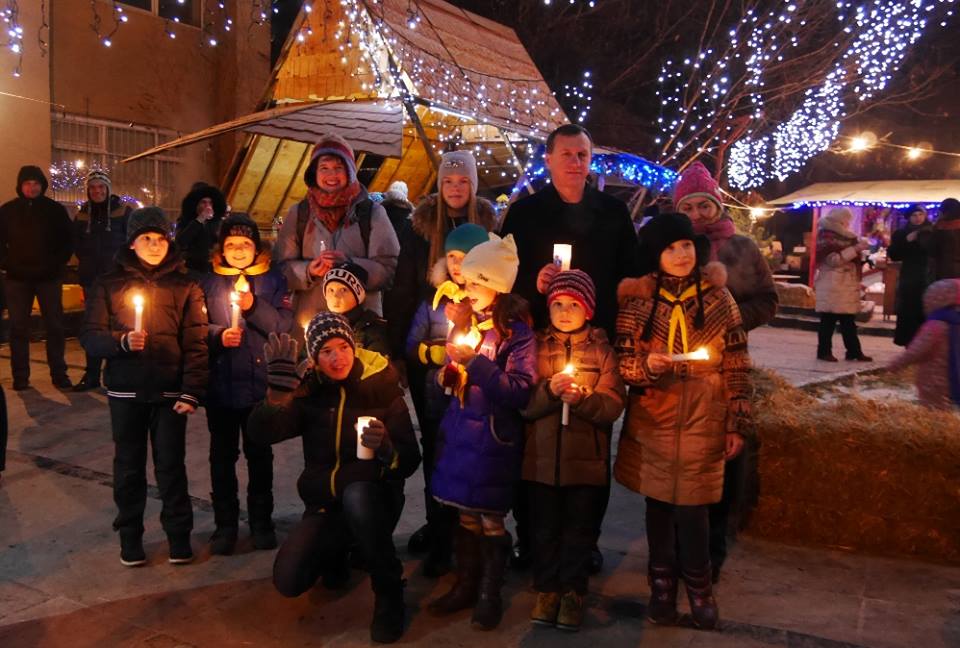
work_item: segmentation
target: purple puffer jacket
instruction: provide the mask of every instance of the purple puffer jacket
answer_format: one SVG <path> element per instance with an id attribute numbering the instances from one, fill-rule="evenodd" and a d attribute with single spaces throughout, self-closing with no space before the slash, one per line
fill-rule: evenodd
<path id="1" fill-rule="evenodd" d="M 495 330 L 487 331 L 479 355 L 467 367 L 468 378 L 463 408 L 458 398 L 452 398 L 442 421 L 437 450 L 437 460 L 431 483 L 432 494 L 437 500 L 462 509 L 490 513 L 505 514 L 511 507 L 514 485 L 519 478 L 524 428 L 519 411 L 526 406 L 536 380 L 536 343 L 534 334 L 525 323 L 511 324 L 512 335 L 499 345 Z"/>

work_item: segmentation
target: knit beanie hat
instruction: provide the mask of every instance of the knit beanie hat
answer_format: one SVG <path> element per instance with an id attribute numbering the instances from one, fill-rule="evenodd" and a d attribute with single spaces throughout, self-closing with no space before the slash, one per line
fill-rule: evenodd
<path id="1" fill-rule="evenodd" d="M 718 184 L 704 165 L 697 160 L 684 170 L 674 189 L 674 207 L 678 206 L 684 199 L 692 197 L 701 197 L 713 200 L 722 210 L 722 196 Z"/>
<path id="2" fill-rule="evenodd" d="M 954 306 L 960 305 L 960 280 L 956 279 L 942 279 L 931 284 L 925 291 L 923 295 L 923 305 L 924 313 L 929 316 L 933 312 L 939 309 Z"/>
<path id="3" fill-rule="evenodd" d="M 499 293 L 509 293 L 512 289 L 518 272 L 519 260 L 516 246 L 512 233 L 503 238 L 491 233 L 489 240 L 474 247 L 468 252 L 463 261 L 461 270 L 464 277 L 468 282 L 473 282 L 487 287 Z"/>
<path id="4" fill-rule="evenodd" d="M 354 295 L 358 304 L 364 303 L 366 292 L 365 286 L 368 279 L 368 272 L 361 266 L 351 262 L 345 262 L 336 265 L 332 268 L 324 275 L 323 284 L 324 292 L 329 283 L 336 282 L 344 284 Z"/>
<path id="5" fill-rule="evenodd" d="M 310 359 L 316 359 L 318 352 L 326 342 L 333 338 L 341 338 L 347 341 L 355 350 L 356 346 L 352 329 L 347 319 L 340 315 L 335 313 L 325 311 L 316 314 L 308 323 L 305 334 L 306 347 Z"/>
<path id="6" fill-rule="evenodd" d="M 583 306 L 588 320 L 592 319 L 595 309 L 596 301 L 595 286 L 590 276 L 581 270 L 576 269 L 557 273 L 548 285 L 546 294 L 548 307 L 554 301 L 562 296 L 573 298 Z"/>
<path id="7" fill-rule="evenodd" d="M 644 247 L 651 255 L 654 262 L 659 266 L 659 260 L 664 250 L 674 243 L 681 240 L 691 240 L 695 244 L 698 265 L 702 265 L 710 261 L 710 241 L 706 236 L 695 234 L 691 220 L 686 215 L 679 213 L 665 213 L 653 218 L 641 230 Z"/>
<path id="8" fill-rule="evenodd" d="M 112 191 L 112 184 L 109 176 L 106 170 L 100 169 L 92 169 L 86 177 L 85 190 L 89 198 L 89 191 L 91 183 L 97 181 L 106 185 L 107 191 L 107 198 L 109 201 L 109 197 Z"/>
<path id="9" fill-rule="evenodd" d="M 259 228 L 255 222 L 245 213 L 241 212 L 233 212 L 225 219 L 221 225 L 219 239 L 219 249 L 222 253 L 224 244 L 227 237 L 234 236 L 240 236 L 245 237 L 253 241 L 257 252 L 261 252 L 261 241 Z"/>
<path id="10" fill-rule="evenodd" d="M 465 223 L 455 228 L 448 233 L 445 240 L 444 249 L 444 254 L 454 251 L 459 251 L 466 254 L 479 244 L 487 242 L 490 237 L 486 229 L 479 225 L 471 223 Z"/>
<path id="11" fill-rule="evenodd" d="M 471 152 L 462 150 L 443 153 L 437 173 L 437 187 L 441 186 L 444 178 L 449 175 L 460 175 L 465 176 L 470 180 L 473 192 L 476 193 L 478 189 L 478 178 L 477 167 L 475 159 Z"/>
<path id="12" fill-rule="evenodd" d="M 130 244 L 140 235 L 147 232 L 157 232 L 169 236 L 169 222 L 164 211 L 160 207 L 152 206 L 135 209 L 130 215 L 127 224 L 127 243 Z"/>
<path id="13" fill-rule="evenodd" d="M 349 185 L 357 181 L 357 172 L 354 151 L 344 138 L 336 134 L 324 134 L 316 144 L 311 154 L 311 158 L 304 176 L 304 180 L 308 187 L 316 187 L 316 169 L 319 158 L 325 155 L 338 156 L 343 162 L 347 171 Z"/>

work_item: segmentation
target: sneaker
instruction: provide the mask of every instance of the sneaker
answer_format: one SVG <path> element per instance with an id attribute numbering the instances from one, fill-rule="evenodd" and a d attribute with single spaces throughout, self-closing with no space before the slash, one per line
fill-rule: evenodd
<path id="1" fill-rule="evenodd" d="M 847 355 L 846 358 L 847 361 L 872 362 L 873 362 L 873 358 L 862 353 L 856 355 Z"/>
<path id="2" fill-rule="evenodd" d="M 189 564 L 194 560 L 194 556 L 191 545 L 189 534 L 174 536 L 168 536 L 169 548 L 169 563 L 174 564 Z"/>
<path id="3" fill-rule="evenodd" d="M 557 616 L 556 627 L 561 630 L 577 632 L 582 624 L 583 612 L 583 606 L 582 597 L 573 591 L 569 591 L 562 596 L 560 603 L 560 608 Z"/>
<path id="4" fill-rule="evenodd" d="M 817 360 L 831 362 L 838 362 L 838 360 L 832 353 L 825 354 L 817 354 Z"/>
<path id="5" fill-rule="evenodd" d="M 552 627 L 556 625 L 561 599 L 561 594 L 554 592 L 540 592 L 537 597 L 535 605 L 530 618 L 532 623 L 539 625 Z"/>
<path id="6" fill-rule="evenodd" d="M 52 382 L 55 387 L 61 390 L 70 390 L 73 388 L 73 384 L 67 375 L 63 375 L 61 376 L 53 377 Z"/>
<path id="7" fill-rule="evenodd" d="M 127 567 L 136 567 L 144 565 L 147 561 L 142 541 L 142 536 L 137 535 L 135 536 L 121 536 L 121 564 Z"/>

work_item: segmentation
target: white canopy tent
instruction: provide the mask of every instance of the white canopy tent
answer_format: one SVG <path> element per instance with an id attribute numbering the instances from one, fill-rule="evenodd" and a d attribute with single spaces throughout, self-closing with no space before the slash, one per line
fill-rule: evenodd
<path id="1" fill-rule="evenodd" d="M 894 180 L 817 183 L 767 202 L 770 206 L 793 207 L 811 206 L 815 207 L 847 205 L 856 206 L 883 205 L 893 207 L 905 207 L 912 204 L 937 205 L 945 199 L 951 197 L 960 198 L 960 179 L 948 179 L 946 180 Z"/>

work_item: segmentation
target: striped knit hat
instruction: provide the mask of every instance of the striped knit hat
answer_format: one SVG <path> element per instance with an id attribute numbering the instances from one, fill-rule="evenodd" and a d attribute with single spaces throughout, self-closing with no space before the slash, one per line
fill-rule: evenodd
<path id="1" fill-rule="evenodd" d="M 310 358 L 315 360 L 318 352 L 326 342 L 333 338 L 341 338 L 348 342 L 355 350 L 356 346 L 350 323 L 343 316 L 330 312 L 320 312 L 311 319 L 307 326 L 305 335 L 306 347 Z"/>
<path id="2" fill-rule="evenodd" d="M 581 303 L 587 313 L 587 320 L 592 319 L 595 309 L 596 301 L 595 286 L 590 276 L 581 270 L 576 269 L 562 272 L 556 274 L 547 287 L 547 302 L 548 306 L 555 300 L 562 296 L 570 297 Z"/>
<path id="3" fill-rule="evenodd" d="M 365 300 L 366 292 L 365 285 L 368 279 L 368 274 L 362 266 L 351 262 L 343 262 L 333 267 L 324 275 L 323 286 L 324 292 L 328 284 L 335 282 L 344 284 L 354 295 L 358 304 L 362 304 Z"/>
<path id="4" fill-rule="evenodd" d="M 321 156 L 330 155 L 340 157 L 347 171 L 349 185 L 357 181 L 357 172 L 354 151 L 344 138 L 334 133 L 322 135 L 312 150 L 310 162 L 305 172 L 304 180 L 308 187 L 315 187 L 317 162 Z"/>
<path id="5" fill-rule="evenodd" d="M 107 192 L 108 200 L 112 189 L 112 185 L 111 180 L 106 170 L 100 169 L 93 169 L 87 174 L 85 188 L 89 198 L 89 192 L 90 184 L 95 181 L 101 182 L 105 184 L 107 188 Z"/>

